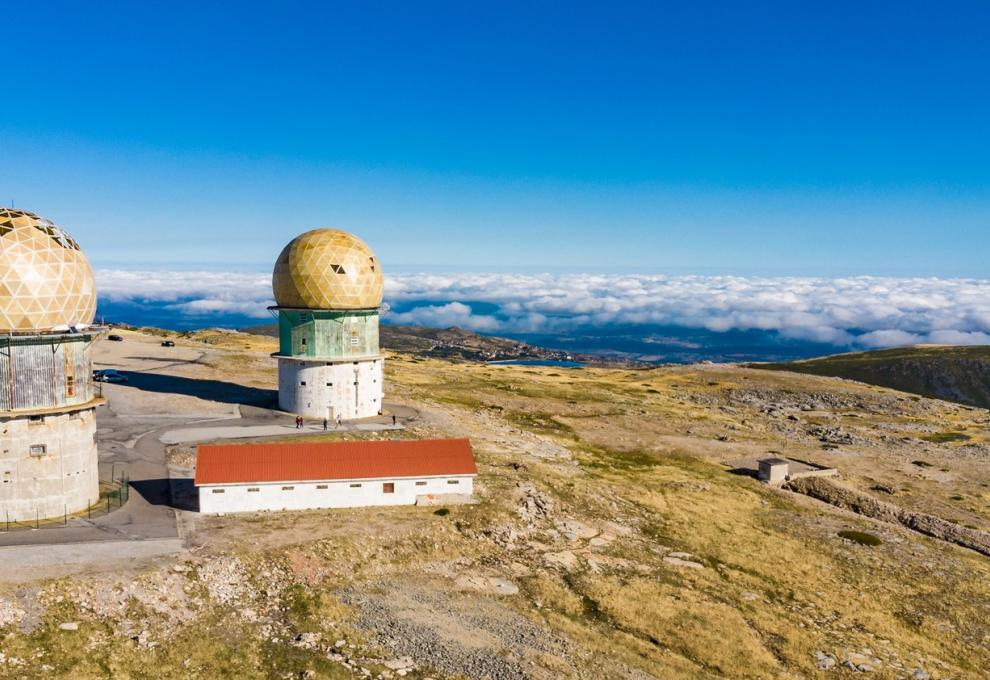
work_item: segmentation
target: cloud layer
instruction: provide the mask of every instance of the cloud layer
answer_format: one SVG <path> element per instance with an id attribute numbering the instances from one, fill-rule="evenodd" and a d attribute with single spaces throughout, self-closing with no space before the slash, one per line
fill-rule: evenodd
<path id="1" fill-rule="evenodd" d="M 552 274 L 398 274 L 387 278 L 385 300 L 399 310 L 388 315 L 391 322 L 437 326 L 456 325 L 483 332 L 561 332 L 605 326 L 669 325 L 713 331 L 744 330 L 774 331 L 785 337 L 843 346 L 884 347 L 926 342 L 952 344 L 990 344 L 990 280 L 966 279 L 853 277 L 839 278 Z M 267 319 L 266 306 L 273 304 L 268 274 L 199 272 L 135 272 L 103 270 L 96 273 L 101 296 L 112 301 L 140 300 L 159 303 L 181 315 L 202 316 L 230 313 Z"/>

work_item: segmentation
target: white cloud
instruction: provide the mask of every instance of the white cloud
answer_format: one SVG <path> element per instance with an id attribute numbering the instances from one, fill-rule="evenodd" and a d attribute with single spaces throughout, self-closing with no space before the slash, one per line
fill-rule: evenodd
<path id="1" fill-rule="evenodd" d="M 405 310 L 388 316 L 390 321 L 438 326 L 457 325 L 485 332 L 566 332 L 580 328 L 621 325 L 670 325 L 721 331 L 754 329 L 779 332 L 786 337 L 848 346 L 881 347 L 923 342 L 981 344 L 990 342 L 990 280 L 966 279 L 850 277 L 842 278 L 626 275 L 468 274 L 400 274 L 386 278 L 386 301 Z M 199 314 L 229 311 L 265 317 L 264 307 L 273 304 L 268 274 L 199 272 L 130 272 L 114 270 L 97 272 L 101 295 L 113 300 L 141 299 L 172 304 L 178 313 Z M 484 314 L 473 311 L 470 303 L 486 303 Z"/>
<path id="2" fill-rule="evenodd" d="M 390 320 L 398 324 L 445 328 L 455 326 L 472 330 L 492 332 L 498 330 L 501 324 L 494 316 L 472 314 L 471 308 L 467 305 L 459 302 L 452 302 L 444 305 L 433 305 L 417 307 L 407 312 L 390 315 Z"/>

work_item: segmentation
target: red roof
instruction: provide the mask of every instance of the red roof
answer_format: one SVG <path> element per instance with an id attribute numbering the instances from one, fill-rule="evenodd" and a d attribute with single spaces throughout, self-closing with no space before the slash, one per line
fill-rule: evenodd
<path id="1" fill-rule="evenodd" d="M 369 441 L 336 442 L 207 445 L 199 446 L 195 481 L 197 485 L 274 482 L 413 477 L 448 475 L 477 475 L 469 439 L 440 439 L 436 440 Z"/>

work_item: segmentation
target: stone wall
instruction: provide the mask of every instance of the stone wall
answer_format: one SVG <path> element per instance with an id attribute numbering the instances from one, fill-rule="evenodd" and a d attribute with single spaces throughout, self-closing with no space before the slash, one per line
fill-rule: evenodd
<path id="1" fill-rule="evenodd" d="M 784 488 L 804 494 L 842 508 L 848 509 L 868 517 L 887 522 L 899 524 L 918 532 L 965 547 L 990 556 L 990 534 L 958 525 L 932 515 L 910 511 L 880 500 L 859 491 L 841 486 L 823 478 L 805 478 L 788 482 Z"/>

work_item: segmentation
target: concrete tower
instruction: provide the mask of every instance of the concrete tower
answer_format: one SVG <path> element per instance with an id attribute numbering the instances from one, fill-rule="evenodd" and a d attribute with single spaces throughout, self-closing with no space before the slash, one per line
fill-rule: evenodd
<path id="1" fill-rule="evenodd" d="M 95 392 L 92 377 L 91 349 L 95 335 L 86 330 L 95 315 L 96 293 L 92 269 L 77 243 L 55 224 L 27 211 L 0 208 L 0 429 L 0 521 L 30 521 L 80 512 L 99 500 L 99 488 L 95 409 L 102 400 Z"/>
<path id="2" fill-rule="evenodd" d="M 383 293 L 383 277 L 379 264 L 369 247 L 351 233 L 333 229 L 317 229 L 298 236 L 283 249 L 275 265 L 273 276 L 273 288 L 280 329 L 279 370 L 279 405 L 282 410 L 313 418 L 352 419 L 377 415 L 382 407 L 383 381 L 383 359 L 379 347 L 379 309 Z"/>

